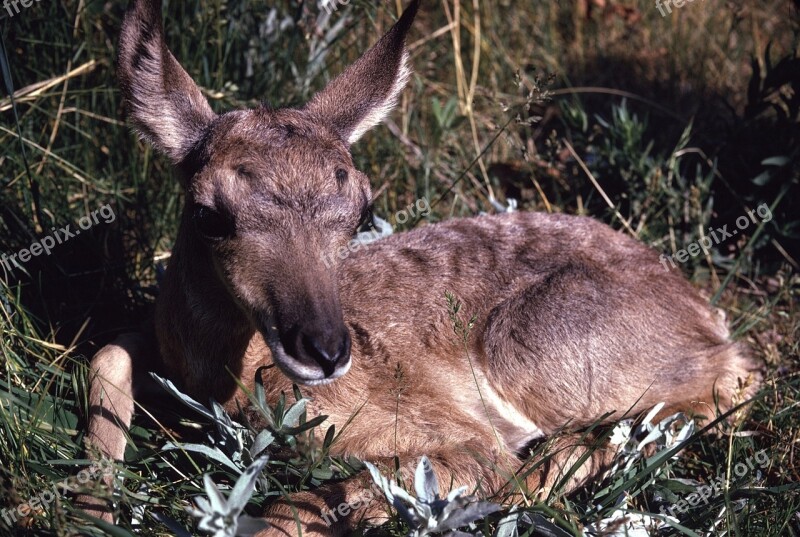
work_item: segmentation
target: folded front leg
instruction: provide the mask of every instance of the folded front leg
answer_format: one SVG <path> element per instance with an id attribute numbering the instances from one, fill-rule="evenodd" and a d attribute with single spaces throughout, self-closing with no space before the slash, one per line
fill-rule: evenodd
<path id="1" fill-rule="evenodd" d="M 136 333 L 120 335 L 114 342 L 102 348 L 93 358 L 90 365 L 89 384 L 88 433 L 86 439 L 87 457 L 93 460 L 123 460 L 126 444 L 126 435 L 131 422 L 134 408 L 134 377 L 153 362 L 152 347 L 144 335 Z M 107 521 L 113 521 L 113 515 L 107 504 L 101 496 L 109 496 L 113 489 L 113 473 L 104 472 L 100 478 L 101 492 L 95 495 L 85 493 L 77 497 L 76 505 L 89 514 Z"/>

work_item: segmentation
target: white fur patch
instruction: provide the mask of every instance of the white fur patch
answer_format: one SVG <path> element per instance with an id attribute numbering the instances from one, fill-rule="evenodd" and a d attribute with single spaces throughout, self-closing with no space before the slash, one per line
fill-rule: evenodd
<path id="1" fill-rule="evenodd" d="M 397 104 L 400 95 L 411 77 L 412 71 L 409 65 L 409 54 L 407 50 L 404 50 L 401 60 L 399 70 L 392 89 L 382 103 L 372 108 L 368 114 L 355 127 L 348 139 L 348 143 L 352 145 L 356 142 L 369 130 L 379 124 L 393 111 Z"/>
<path id="2" fill-rule="evenodd" d="M 528 443 L 545 435 L 544 431 L 529 418 L 513 405 L 499 395 L 484 378 L 481 388 L 481 392 L 484 402 L 492 417 L 492 424 L 509 449 L 519 453 Z"/>
<path id="3" fill-rule="evenodd" d="M 532 441 L 545 435 L 544 431 L 529 417 L 508 401 L 492 387 L 488 380 L 480 370 L 474 370 L 478 383 L 476 388 L 475 380 L 470 373 L 468 389 L 460 389 L 456 395 L 462 408 L 468 409 L 473 418 L 480 422 L 491 426 L 496 432 L 507 449 L 519 453 Z"/>

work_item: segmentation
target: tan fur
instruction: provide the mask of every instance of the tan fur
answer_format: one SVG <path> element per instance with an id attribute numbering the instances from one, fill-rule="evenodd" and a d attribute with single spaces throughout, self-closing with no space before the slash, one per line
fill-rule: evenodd
<path id="1" fill-rule="evenodd" d="M 412 465 L 428 454 L 442 482 L 494 491 L 508 485 L 527 443 L 569 425 L 578 429 L 607 412 L 641 412 L 664 400 L 669 409 L 714 413 L 716 397 L 728 409 L 740 383 L 758 374 L 744 347 L 730 341 L 723 321 L 678 271 L 665 272 L 654 251 L 596 221 L 583 217 L 526 213 L 452 220 L 387 238 L 358 251 L 331 269 L 324 262 L 348 242 L 371 198 L 369 179 L 353 168 L 348 145 L 387 113 L 406 78 L 404 40 L 417 3 L 377 45 L 301 110 L 239 110 L 219 116 L 211 114 L 200 93 L 163 44 L 159 2 L 134 1 L 122 31 L 119 71 L 130 116 L 143 134 L 174 161 L 185 181 L 187 204 L 157 307 L 155 330 L 157 348 L 130 337 L 103 349 L 94 357 L 89 438 L 92 449 L 118 460 L 124 456 L 124 432 L 132 416 L 133 375 L 154 367 L 163 371 L 193 397 L 223 401 L 230 412 L 247 402 L 228 369 L 251 390 L 258 367 L 276 362 L 262 374 L 271 401 L 300 381 L 314 414 L 326 414 L 342 435 L 331 453 L 387 464 L 397 455 L 404 465 Z M 358 495 L 369 483 L 363 476 L 291 498 L 305 535 L 342 535 L 362 518 L 380 521 L 384 514 L 378 502 L 327 528 L 320 513 Z M 524 484 L 532 494 L 553 484 L 560 471 L 586 452 L 574 436 L 559 440 L 560 455 L 529 476 Z M 463 301 L 463 311 L 478 318 L 465 350 L 455 333 L 443 298 L 447 290 Z M 264 535 L 295 535 L 298 529 L 289 501 L 273 506 L 266 516 L 273 525 Z M 612 450 L 599 448 L 571 481 L 574 487 L 609 463 Z M 228 230 L 215 239 L 208 230 Z M 112 517 L 95 505 L 93 513 Z"/>

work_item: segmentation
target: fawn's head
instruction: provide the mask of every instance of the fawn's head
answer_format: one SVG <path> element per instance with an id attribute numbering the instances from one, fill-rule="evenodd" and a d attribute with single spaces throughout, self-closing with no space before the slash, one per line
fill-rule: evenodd
<path id="1" fill-rule="evenodd" d="M 394 27 L 382 39 L 302 108 L 276 110 L 261 108 L 215 114 L 197 86 L 165 46 L 160 0 L 134 0 L 125 16 L 120 41 L 118 74 L 128 116 L 142 137 L 169 157 L 184 179 L 186 202 L 179 232 L 193 248 L 202 249 L 222 286 L 265 338 L 278 365 L 292 380 L 313 385 L 342 376 L 350 367 L 350 337 L 343 320 L 334 268 L 323 262 L 349 241 L 370 208 L 371 192 L 368 178 L 353 167 L 349 147 L 392 110 L 409 76 L 405 38 L 420 3 L 414 0 Z"/>

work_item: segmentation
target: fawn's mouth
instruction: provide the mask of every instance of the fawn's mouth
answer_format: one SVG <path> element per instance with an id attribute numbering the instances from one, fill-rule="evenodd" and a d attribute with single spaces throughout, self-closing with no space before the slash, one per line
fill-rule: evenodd
<path id="1" fill-rule="evenodd" d="M 286 352 L 282 344 L 278 341 L 275 346 L 270 345 L 274 361 L 281 371 L 295 383 L 311 386 L 318 386 L 328 384 L 345 375 L 350 369 L 352 362 L 349 357 L 341 362 L 329 375 L 324 371 L 322 367 L 315 365 L 308 365 L 293 357 Z"/>
<path id="2" fill-rule="evenodd" d="M 274 362 L 283 373 L 291 380 L 296 383 L 309 386 L 318 386 L 328 384 L 343 376 L 350 370 L 352 362 L 349 352 L 349 337 L 346 355 L 338 359 L 335 364 L 325 363 L 321 364 L 307 356 L 303 358 L 292 355 L 285 347 L 277 327 L 272 323 L 267 323 L 260 331 L 270 349 Z"/>

